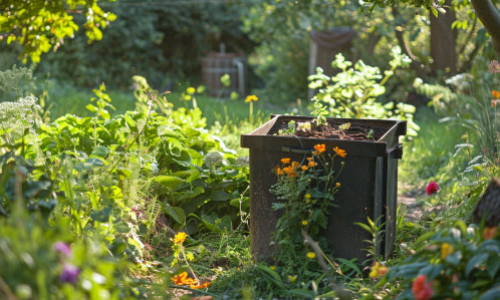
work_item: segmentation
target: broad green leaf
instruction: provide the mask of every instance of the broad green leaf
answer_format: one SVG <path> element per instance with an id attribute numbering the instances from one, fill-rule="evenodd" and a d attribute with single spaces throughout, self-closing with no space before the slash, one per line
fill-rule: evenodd
<path id="1" fill-rule="evenodd" d="M 500 287 L 497 286 L 488 290 L 482 295 L 479 298 L 479 300 L 496 300 L 500 299 Z"/>
<path id="2" fill-rule="evenodd" d="M 226 201 L 231 199 L 231 195 L 224 191 L 220 191 L 221 190 L 217 191 L 213 191 L 210 195 L 210 199 L 213 201 Z"/>
<path id="3" fill-rule="evenodd" d="M 283 284 L 281 279 L 278 273 L 267 266 L 266 266 L 262 264 L 257 264 L 258 269 L 269 275 L 270 275 L 270 279 L 272 279 L 278 286 L 283 287 Z"/>
<path id="4" fill-rule="evenodd" d="M 172 189 L 173 188 L 177 187 L 180 184 L 184 182 L 184 180 L 180 178 L 174 176 L 162 175 L 163 176 L 158 176 L 153 180 L 156 182 L 157 182 L 163 186 L 165 186 Z"/>
<path id="5" fill-rule="evenodd" d="M 100 158 L 104 158 L 108 155 L 109 151 L 109 149 L 107 147 L 103 146 L 98 146 L 92 151 L 91 156 L 95 156 Z"/>
<path id="6" fill-rule="evenodd" d="M 338 261 L 349 267 L 355 271 L 359 274 L 361 274 L 362 273 L 358 266 L 352 262 L 348 260 L 341 258 L 337 258 Z"/>
<path id="7" fill-rule="evenodd" d="M 470 272 L 476 267 L 487 260 L 488 258 L 488 254 L 486 253 L 481 253 L 476 255 L 470 259 L 466 266 L 465 271 L 466 276 L 469 276 Z"/>
<path id="8" fill-rule="evenodd" d="M 104 223 L 108 222 L 112 211 L 112 207 L 110 206 L 105 208 L 104 209 L 99 211 L 93 210 L 91 211 L 90 216 L 93 220 Z"/>
<path id="9" fill-rule="evenodd" d="M 185 214 L 182 208 L 177 207 L 173 207 L 167 204 L 162 207 L 163 212 L 167 215 L 172 217 L 176 222 L 182 225 L 184 225 L 186 218 Z"/>

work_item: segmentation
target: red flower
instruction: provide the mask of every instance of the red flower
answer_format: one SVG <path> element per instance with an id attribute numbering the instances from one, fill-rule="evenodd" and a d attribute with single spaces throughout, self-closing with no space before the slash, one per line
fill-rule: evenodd
<path id="1" fill-rule="evenodd" d="M 426 278 L 427 279 L 425 275 L 419 275 L 415 280 L 413 283 L 412 289 L 414 296 L 417 300 L 430 300 L 433 294 L 433 291 L 429 282 L 426 282 Z"/>
<path id="2" fill-rule="evenodd" d="M 427 185 L 426 189 L 426 193 L 429 195 L 431 195 L 435 193 L 439 190 L 439 187 L 436 182 L 431 182 Z"/>

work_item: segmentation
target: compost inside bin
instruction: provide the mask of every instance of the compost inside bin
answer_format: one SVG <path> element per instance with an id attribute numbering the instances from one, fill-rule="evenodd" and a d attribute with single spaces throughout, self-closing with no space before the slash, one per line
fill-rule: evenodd
<path id="1" fill-rule="evenodd" d="M 364 124 L 352 122 L 347 123 L 335 122 L 329 121 L 327 125 L 317 126 L 312 122 L 310 122 L 311 129 L 299 129 L 299 123 L 296 123 L 295 128 L 295 136 L 321 139 L 330 138 L 337 138 L 343 140 L 354 140 L 375 141 L 381 138 L 387 131 L 387 129 L 364 125 Z M 268 134 L 275 135 L 279 135 L 280 130 L 285 131 L 289 128 L 288 121 L 282 121 L 278 126 L 274 127 L 272 131 Z M 344 128 L 348 127 L 348 129 L 341 129 L 342 124 Z"/>

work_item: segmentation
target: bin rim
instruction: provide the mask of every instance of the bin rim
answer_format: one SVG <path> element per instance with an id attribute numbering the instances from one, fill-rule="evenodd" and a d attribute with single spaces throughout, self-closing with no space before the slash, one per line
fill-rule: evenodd
<path id="1" fill-rule="evenodd" d="M 330 138 L 322 139 L 305 137 L 289 136 L 282 136 L 270 135 L 269 132 L 278 121 L 283 120 L 310 121 L 315 118 L 311 116 L 288 116 L 276 114 L 278 115 L 272 115 L 270 120 L 250 133 L 241 135 L 240 140 L 241 147 L 245 148 L 254 149 L 281 150 L 276 147 L 276 143 L 283 144 L 289 144 L 289 148 L 297 148 L 305 150 L 311 149 L 314 144 L 326 144 L 338 146 L 356 156 L 360 156 L 377 157 L 386 155 L 390 147 L 394 144 L 388 145 L 391 137 L 395 136 L 397 145 L 397 137 L 406 134 L 406 121 L 394 120 L 359 119 L 337 118 L 326 118 L 330 121 L 353 122 L 369 124 L 374 126 L 383 128 L 387 130 L 382 137 L 375 141 L 346 140 L 335 138 Z"/>

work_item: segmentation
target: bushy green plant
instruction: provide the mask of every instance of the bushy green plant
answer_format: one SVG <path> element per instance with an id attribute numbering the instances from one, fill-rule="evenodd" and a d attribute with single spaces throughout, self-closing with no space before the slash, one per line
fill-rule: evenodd
<path id="1" fill-rule="evenodd" d="M 397 283 L 398 287 L 393 290 L 393 294 L 400 291 L 397 299 L 431 299 L 445 298 L 478 299 L 495 299 L 499 296 L 498 285 L 500 264 L 498 257 L 500 250 L 500 242 L 496 227 L 489 228 L 479 227 L 467 227 L 464 223 L 458 222 L 453 226 L 446 227 L 436 231 L 432 231 L 421 236 L 412 247 L 423 247 L 399 265 L 391 267 L 389 271 L 378 285 L 381 286 L 388 282 Z M 423 293 L 427 293 L 429 297 L 418 297 Z"/>
<path id="2" fill-rule="evenodd" d="M 317 144 L 312 154 L 303 165 L 297 161 L 293 161 L 289 158 L 282 158 L 281 163 L 275 170 L 278 179 L 277 183 L 272 186 L 270 191 L 277 196 L 277 202 L 272 204 L 272 209 L 283 213 L 276 223 L 276 230 L 273 234 L 273 241 L 277 247 L 276 263 L 282 272 L 296 279 L 298 277 L 303 280 L 321 276 L 323 270 L 319 268 L 314 259 L 318 255 L 322 254 L 320 259 L 328 261 L 332 267 L 335 267 L 314 241 L 318 239 L 324 246 L 324 239 L 318 236 L 320 230 L 326 228 L 328 220 L 328 211 L 335 206 L 334 196 L 341 186 L 337 179 L 343 169 L 344 163 L 337 161 L 337 157 L 343 158 L 347 155 L 345 151 L 336 147 L 331 154 L 324 144 Z M 308 246 L 304 247 L 305 238 Z M 268 272 L 267 267 L 260 267 Z"/>
<path id="3" fill-rule="evenodd" d="M 0 282 L 0 298 L 5 299 L 142 299 L 161 295 L 162 300 L 169 297 L 164 291 L 168 284 L 168 280 L 163 280 L 163 284 L 155 284 L 147 280 L 138 279 L 130 276 L 130 272 L 136 272 L 140 270 L 136 264 L 120 255 L 123 248 L 123 242 L 113 244 L 110 248 L 101 242 L 99 235 L 79 240 L 72 234 L 68 225 L 69 219 L 59 220 L 49 226 L 45 219 L 36 213 L 30 216 L 23 208 L 19 208 L 8 218 L 0 218 Z"/>
<path id="4" fill-rule="evenodd" d="M 352 67 L 352 62 L 346 60 L 342 54 L 338 54 L 332 64 L 333 68 L 338 68 L 342 71 L 336 75 L 331 77 L 324 74 L 321 68 L 317 68 L 317 74 L 309 76 L 310 83 L 309 87 L 313 89 L 319 89 L 318 93 L 313 97 L 312 101 L 315 102 L 315 111 L 319 111 L 323 110 L 319 103 L 326 103 L 330 112 L 330 116 L 341 118 L 364 118 L 387 119 L 393 118 L 408 121 L 408 135 L 417 135 L 418 126 L 413 121 L 413 114 L 416 108 L 411 105 L 400 102 L 395 105 L 392 101 L 385 104 L 377 101 L 377 97 L 385 93 L 385 89 L 384 85 L 398 67 L 407 67 L 411 61 L 406 55 L 402 54 L 400 48 L 396 47 L 392 50 L 393 59 L 390 63 L 392 69 L 385 71 L 383 77 L 378 67 L 369 66 L 365 64 L 360 60 Z"/>

